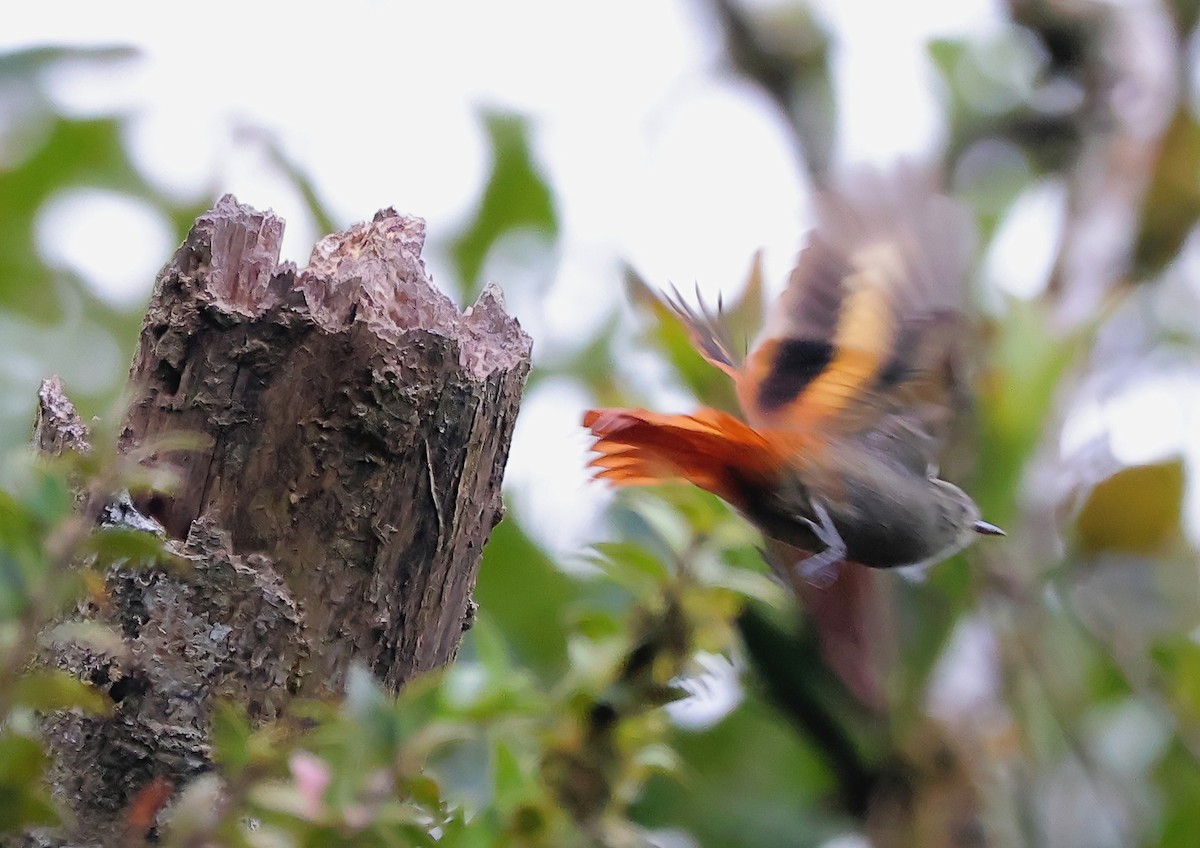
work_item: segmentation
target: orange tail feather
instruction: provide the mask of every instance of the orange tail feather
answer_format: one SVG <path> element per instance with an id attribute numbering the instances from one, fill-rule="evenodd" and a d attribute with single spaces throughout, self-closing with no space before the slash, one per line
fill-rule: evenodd
<path id="1" fill-rule="evenodd" d="M 673 479 L 682 479 L 738 505 L 739 491 L 746 480 L 770 475 L 779 466 L 779 457 L 764 438 L 741 421 L 723 412 L 705 408 L 692 415 L 664 415 L 640 409 L 605 409 L 588 411 L 582 420 L 596 438 L 593 448 L 598 454 L 590 463 L 597 479 L 604 479 L 621 486 L 649 485 Z"/>

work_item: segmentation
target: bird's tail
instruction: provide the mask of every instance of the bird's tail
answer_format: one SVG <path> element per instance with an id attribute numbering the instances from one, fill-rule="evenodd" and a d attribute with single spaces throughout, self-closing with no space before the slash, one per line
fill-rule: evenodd
<path id="1" fill-rule="evenodd" d="M 591 462 L 597 479 L 605 479 L 621 486 L 649 485 L 672 479 L 685 480 L 738 506 L 745 499 L 740 493 L 748 483 L 767 478 L 779 467 L 779 457 L 762 436 L 738 419 L 717 410 L 704 408 L 691 415 L 663 415 L 640 409 L 612 409 L 590 410 L 584 416 L 583 425 L 590 429 L 596 440 L 592 449 L 599 454 Z"/>

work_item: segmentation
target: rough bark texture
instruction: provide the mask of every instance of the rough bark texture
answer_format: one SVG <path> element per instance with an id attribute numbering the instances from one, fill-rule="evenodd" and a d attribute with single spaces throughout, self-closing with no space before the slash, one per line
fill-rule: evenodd
<path id="1" fill-rule="evenodd" d="M 90 448 L 87 429 L 74 406 L 66 396 L 61 378 L 54 376 L 43 381 L 39 390 L 33 437 L 34 447 L 43 455 L 58 456 L 66 452 L 86 453 Z"/>
<path id="2" fill-rule="evenodd" d="M 282 220 L 241 206 L 227 197 L 199 222 L 157 283 L 130 378 L 140 397 L 128 415 L 123 446 L 143 446 L 160 434 L 187 431 L 211 436 L 211 448 L 169 454 L 183 481 L 175 497 L 142 505 L 175 538 L 182 539 L 201 515 L 230 534 L 233 551 L 266 554 L 304 609 L 304 627 L 314 653 L 309 667 L 315 689 L 339 687 L 351 659 L 365 663 L 390 687 L 451 659 L 459 643 L 483 543 L 501 515 L 500 482 L 529 360 L 530 340 L 504 312 L 497 288 L 490 287 L 465 317 L 428 281 L 422 261 L 423 222 L 386 211 L 372 222 L 320 241 L 306 270 L 277 266 Z"/>
<path id="3" fill-rule="evenodd" d="M 112 569 L 107 576 L 109 604 L 80 612 L 118 627 L 125 643 L 119 651 L 78 645 L 61 648 L 51 660 L 106 689 L 119 705 L 110 718 L 57 714 L 46 722 L 55 757 L 54 791 L 77 815 L 75 841 L 121 845 L 121 812 L 138 791 L 160 776 L 177 783 L 209 768 L 208 723 L 214 697 L 233 697 L 258 717 L 276 716 L 292 695 L 338 691 L 352 662 L 363 663 L 393 690 L 415 674 L 451 661 L 475 608 L 470 596 L 485 540 L 501 516 L 500 483 L 529 361 L 531 341 L 504 311 L 498 290 L 491 286 L 464 315 L 429 282 L 422 262 L 423 222 L 388 211 L 317 244 L 307 269 L 277 263 L 284 222 L 225 197 L 197 223 L 156 283 L 129 379 L 135 398 L 122 431 L 121 450 L 152 449 L 161 436 L 183 432 L 206 436 L 206 448 L 153 453 L 150 460 L 177 468 L 181 484 L 172 495 L 116 503 L 104 513 L 119 524 L 125 512 L 157 519 L 188 568 Z M 58 386 L 44 387 L 36 441 L 49 452 L 86 447 L 86 435 Z"/>

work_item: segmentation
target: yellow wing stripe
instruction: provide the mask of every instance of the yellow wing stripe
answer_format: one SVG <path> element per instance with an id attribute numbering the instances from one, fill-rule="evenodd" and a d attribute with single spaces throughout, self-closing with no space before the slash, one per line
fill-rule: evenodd
<path id="1" fill-rule="evenodd" d="M 833 340 L 835 354 L 829 363 L 790 404 L 768 415 L 761 424 L 773 429 L 784 429 L 802 432 L 816 429 L 862 396 L 891 355 L 896 329 L 895 313 L 891 306 L 886 284 L 881 286 L 879 279 L 884 276 L 872 269 L 861 271 L 845 280 L 849 291 L 841 310 L 842 315 Z"/>

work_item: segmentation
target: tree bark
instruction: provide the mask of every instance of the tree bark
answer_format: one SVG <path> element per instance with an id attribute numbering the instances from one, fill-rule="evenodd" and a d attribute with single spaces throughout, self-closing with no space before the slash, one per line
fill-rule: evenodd
<path id="1" fill-rule="evenodd" d="M 499 290 L 490 284 L 475 305 L 462 314 L 431 284 L 421 260 L 424 222 L 389 211 L 319 242 L 306 269 L 277 264 L 284 223 L 271 212 L 259 213 L 227 196 L 198 221 L 156 283 L 129 378 L 133 401 L 121 431 L 120 450 L 151 450 L 151 462 L 173 466 L 180 482 L 171 494 L 137 498 L 128 507 L 157 521 L 191 570 L 113 568 L 107 576 L 108 604 L 82 613 L 115 625 L 124 637 L 121 651 L 78 645 L 61 648 L 52 661 L 108 690 L 118 707 L 109 718 L 62 713 L 47 720 L 56 793 L 77 816 L 71 839 L 100 844 L 122 844 L 122 813 L 135 794 L 158 777 L 177 783 L 209 768 L 208 721 L 214 697 L 234 698 L 258 718 L 272 718 L 296 694 L 338 692 L 352 663 L 362 663 L 393 691 L 415 675 L 451 661 L 475 610 L 471 595 L 484 543 L 502 514 L 500 484 L 532 349 L 530 339 L 504 310 Z M 69 417 L 43 396 L 38 441 L 52 451 L 72 442 L 69 433 L 56 434 L 54 422 Z M 203 448 L 153 452 L 161 437 L 183 433 L 203 436 Z"/>

